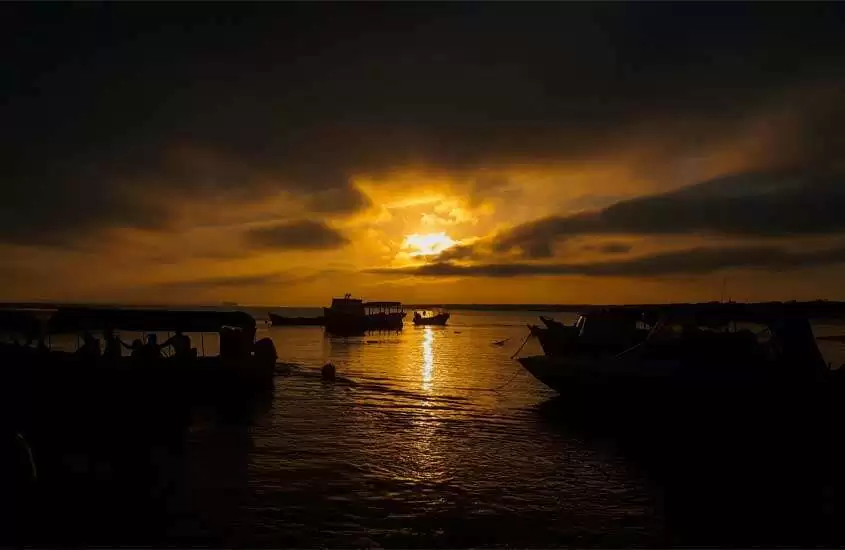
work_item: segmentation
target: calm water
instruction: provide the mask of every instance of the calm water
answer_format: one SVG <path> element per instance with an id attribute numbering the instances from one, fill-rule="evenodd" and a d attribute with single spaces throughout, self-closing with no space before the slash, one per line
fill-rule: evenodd
<path id="1" fill-rule="evenodd" d="M 250 545 L 353 545 L 366 538 L 381 546 L 545 545 L 579 541 L 645 542 L 660 535 L 658 505 L 646 480 L 610 451 L 588 444 L 544 421 L 536 408 L 554 394 L 522 371 L 510 357 L 527 333 L 526 323 L 537 321 L 536 314 L 456 312 L 447 327 L 407 328 L 399 334 L 378 334 L 357 338 L 327 338 L 319 327 L 260 329 L 275 341 L 281 360 L 299 365 L 289 375 L 277 377 L 275 396 L 265 409 L 254 414 L 248 429 L 240 422 L 196 421 L 189 437 L 190 466 L 181 484 L 184 491 L 183 513 L 192 518 L 184 528 L 186 534 L 201 528 L 218 540 Z M 336 365 L 342 382 L 327 385 L 319 378 L 319 367 L 329 360 Z M 531 341 L 523 353 L 540 352 Z M 502 348 L 490 343 L 509 338 Z"/>
<path id="2" fill-rule="evenodd" d="M 228 417 L 209 413 L 193 415 L 184 445 L 160 461 L 158 476 L 170 478 L 166 500 L 167 536 L 237 545 L 324 546 L 376 544 L 382 546 L 557 546 L 571 543 L 617 545 L 660 543 L 670 540 L 666 510 L 667 486 L 604 439 L 587 437 L 548 417 L 544 410 L 555 394 L 528 375 L 510 358 L 527 335 L 526 323 L 537 323 L 537 312 L 456 312 L 447 327 L 407 327 L 401 333 L 330 339 L 320 327 L 260 327 L 259 335 L 273 338 L 282 362 L 295 364 L 287 374 L 276 376 L 274 396 L 250 411 Z M 339 382 L 323 383 L 319 375 L 320 366 L 329 361 L 337 366 Z M 194 337 L 194 345 L 216 353 L 216 339 Z M 534 340 L 528 342 L 521 355 L 541 353 Z M 275 310 L 287 315 L 312 315 L 317 311 Z M 553 314 L 557 319 L 570 320 L 566 314 Z M 250 311 L 262 319 L 267 311 Z M 506 339 L 502 347 L 491 343 Z"/>

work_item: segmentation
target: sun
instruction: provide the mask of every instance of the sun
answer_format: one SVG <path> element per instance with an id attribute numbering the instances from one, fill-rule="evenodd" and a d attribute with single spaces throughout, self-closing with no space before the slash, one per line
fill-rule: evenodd
<path id="1" fill-rule="evenodd" d="M 402 245 L 402 250 L 410 250 L 409 256 L 426 256 L 437 255 L 454 246 L 458 243 L 450 237 L 444 232 L 439 233 L 419 234 L 411 234 L 406 236 Z"/>

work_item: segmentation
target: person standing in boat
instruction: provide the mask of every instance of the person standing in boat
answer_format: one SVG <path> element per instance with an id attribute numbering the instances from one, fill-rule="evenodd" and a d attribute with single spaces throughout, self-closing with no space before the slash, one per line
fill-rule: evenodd
<path id="1" fill-rule="evenodd" d="M 101 353 L 99 340 L 86 331 L 83 335 L 83 345 L 75 352 L 79 356 L 95 359 L 100 357 Z"/>
<path id="2" fill-rule="evenodd" d="M 102 357 L 108 361 L 114 361 L 120 359 L 122 356 L 122 347 L 129 349 L 132 347 L 126 344 L 114 333 L 113 329 L 108 329 L 104 332 L 105 348 Z"/>
<path id="3" fill-rule="evenodd" d="M 161 349 L 165 346 L 158 343 L 156 334 L 149 334 L 147 337 L 147 341 L 143 345 L 141 351 L 141 358 L 146 361 L 153 361 L 161 358 Z"/>

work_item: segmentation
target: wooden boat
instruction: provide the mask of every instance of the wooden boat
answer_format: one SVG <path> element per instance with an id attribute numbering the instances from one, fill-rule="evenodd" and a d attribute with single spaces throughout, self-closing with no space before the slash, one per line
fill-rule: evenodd
<path id="1" fill-rule="evenodd" d="M 814 382 L 831 377 L 831 372 L 821 356 L 807 316 L 796 315 L 795 310 L 771 308 L 736 307 L 719 309 L 671 308 L 665 311 L 643 342 L 619 353 L 574 346 L 560 354 L 519 358 L 521 365 L 544 384 L 569 398 L 597 404 L 636 401 L 683 390 L 699 394 L 730 389 L 749 391 L 776 382 L 787 386 L 794 383 Z M 732 331 L 727 329 L 739 325 L 758 329 L 742 328 Z"/>
<path id="2" fill-rule="evenodd" d="M 268 314 L 271 322 L 271 326 L 325 326 L 325 316 L 313 317 L 285 317 L 271 312 Z"/>
<path id="3" fill-rule="evenodd" d="M 42 341 L 36 346 L 0 344 L 0 360 L 14 367 L 8 371 L 30 386 L 48 386 L 85 395 L 95 388 L 102 392 L 149 390 L 148 398 L 175 391 L 183 398 L 210 390 L 230 391 L 265 385 L 273 380 L 277 356 L 275 347 L 268 337 L 255 342 L 256 322 L 250 315 L 244 312 L 180 311 L 154 309 L 60 308 L 41 326 L 42 335 L 93 333 L 108 330 L 142 332 L 217 332 L 220 339 L 220 354 L 216 356 L 199 355 L 195 349 L 181 356 L 141 358 L 141 354 L 108 358 L 101 356 L 98 340 L 94 352 L 86 354 L 52 350 Z"/>
<path id="4" fill-rule="evenodd" d="M 433 326 L 445 326 L 450 317 L 448 312 L 439 311 L 435 313 L 433 312 L 425 312 L 415 311 L 413 318 L 413 323 L 418 326 L 424 326 L 428 325 Z M 428 313 L 434 313 L 429 316 Z"/>
<path id="5" fill-rule="evenodd" d="M 333 298 L 331 306 L 324 309 L 325 328 L 328 332 L 339 334 L 352 334 L 375 330 L 399 330 L 403 328 L 403 322 L 406 314 L 400 302 L 365 302 L 360 299 L 352 298 L 351 294 L 347 294 L 342 298 Z"/>
<path id="6" fill-rule="evenodd" d="M 649 333 L 648 325 L 642 319 L 642 313 L 633 310 L 618 308 L 597 308 L 580 314 L 574 325 L 567 325 L 552 319 L 540 317 L 547 328 L 532 325 L 528 325 L 532 335 L 537 338 L 546 355 L 555 356 L 575 353 L 602 354 L 615 354 L 643 341 Z"/>

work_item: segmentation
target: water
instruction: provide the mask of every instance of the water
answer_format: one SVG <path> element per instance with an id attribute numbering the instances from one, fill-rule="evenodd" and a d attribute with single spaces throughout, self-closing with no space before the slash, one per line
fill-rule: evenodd
<path id="1" fill-rule="evenodd" d="M 592 437 L 547 414 L 555 394 L 523 371 L 511 357 L 527 334 L 526 323 L 537 323 L 537 312 L 458 312 L 445 327 L 406 327 L 404 331 L 346 338 L 327 338 L 320 327 L 259 327 L 259 337 L 270 336 L 277 346 L 280 361 L 295 364 L 287 373 L 276 377 L 273 397 L 249 410 L 223 415 L 207 411 L 195 413 L 179 447 L 161 451 L 153 462 L 154 478 L 167 486 L 153 506 L 165 517 L 162 534 L 173 543 L 203 542 L 244 546 L 366 546 L 403 547 L 613 545 L 664 544 L 676 539 L 675 526 L 692 520 L 692 512 L 679 520 L 666 506 L 681 503 L 665 480 L 605 437 Z M 319 368 L 328 361 L 337 365 L 338 382 L 324 383 Z M 521 355 L 541 353 L 533 339 L 526 344 Z M 203 338 L 206 353 L 216 353 L 216 338 Z M 317 311 L 289 310 L 282 315 L 317 315 Z M 694 528 L 705 530 L 709 519 L 701 517 Z M 266 310 L 253 310 L 256 318 L 266 318 Z M 551 314 L 562 320 L 570 320 L 566 314 Z M 492 343 L 507 339 L 502 347 Z"/>
<path id="2" fill-rule="evenodd" d="M 274 339 L 281 359 L 301 366 L 276 381 L 275 399 L 246 432 L 237 428 L 199 427 L 191 435 L 191 452 L 198 466 L 192 470 L 190 491 L 203 496 L 191 499 L 224 539 L 252 545 L 276 544 L 305 546 L 351 544 L 365 537 L 382 546 L 430 546 L 520 544 L 597 540 L 645 541 L 654 536 L 655 508 L 646 482 L 617 457 L 550 428 L 537 414 L 536 406 L 554 394 L 523 373 L 510 357 L 526 334 L 525 324 L 536 321 L 536 315 L 458 312 L 447 327 L 408 327 L 399 334 L 375 334 L 352 338 L 326 338 L 321 328 L 264 328 L 259 332 Z M 330 360 L 337 366 L 340 382 L 326 385 L 319 377 L 319 367 Z M 491 342 L 508 338 L 504 347 Z"/>

